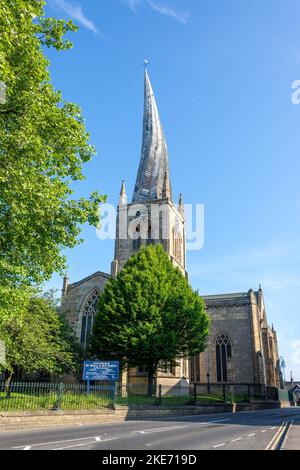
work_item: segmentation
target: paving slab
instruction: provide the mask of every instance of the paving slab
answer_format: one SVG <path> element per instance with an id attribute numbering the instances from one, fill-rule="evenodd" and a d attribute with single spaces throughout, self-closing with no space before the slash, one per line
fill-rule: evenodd
<path id="1" fill-rule="evenodd" d="M 285 450 L 300 450 L 300 419 L 294 419 L 292 423 L 287 434 L 286 439 L 282 447 L 284 451 Z"/>

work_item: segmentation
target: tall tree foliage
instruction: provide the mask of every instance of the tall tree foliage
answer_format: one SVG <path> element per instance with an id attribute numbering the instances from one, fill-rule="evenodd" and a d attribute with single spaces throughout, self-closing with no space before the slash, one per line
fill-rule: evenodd
<path id="1" fill-rule="evenodd" d="M 13 287 L 25 282 L 30 283 L 40 282 L 50 277 L 54 271 L 62 271 L 65 266 L 65 259 L 61 252 L 62 248 L 75 246 L 79 241 L 80 225 L 87 222 L 96 226 L 98 219 L 98 206 L 105 198 L 94 192 L 89 199 L 72 200 L 71 182 L 83 180 L 82 166 L 94 155 L 94 148 L 88 143 L 89 138 L 80 109 L 77 105 L 63 100 L 61 92 L 55 90 L 51 82 L 48 68 L 49 62 L 43 53 L 43 46 L 53 46 L 58 50 L 69 49 L 71 45 L 70 41 L 64 39 L 64 33 L 78 29 L 73 23 L 44 17 L 43 9 L 45 2 L 37 0 L 0 0 L 0 82 L 4 83 L 6 88 L 6 96 L 0 100 L 0 285 Z"/>
<path id="2" fill-rule="evenodd" d="M 11 380 L 17 369 L 30 373 L 41 371 L 51 374 L 60 374 L 64 371 L 75 371 L 80 352 L 75 336 L 67 322 L 59 313 L 53 295 L 42 294 L 37 291 L 22 288 L 19 293 L 15 306 L 9 305 L 12 309 L 9 316 L 5 315 L 5 307 L 0 306 L 0 338 L 5 344 L 6 352 L 5 363 L 0 365 L 0 372 L 4 370 L 6 391 L 9 396 Z"/>
<path id="3" fill-rule="evenodd" d="M 204 308 L 204 304 L 198 293 L 192 290 L 187 281 L 178 269 L 174 267 L 161 245 L 144 247 L 127 262 L 125 266 L 117 277 L 108 281 L 99 301 L 99 310 L 95 319 L 91 344 L 91 353 L 100 359 L 114 358 L 121 361 L 122 367 L 144 365 L 148 369 L 149 392 L 151 393 L 153 377 L 162 361 L 171 362 L 181 357 L 196 355 L 205 349 L 208 332 L 209 320 Z"/>

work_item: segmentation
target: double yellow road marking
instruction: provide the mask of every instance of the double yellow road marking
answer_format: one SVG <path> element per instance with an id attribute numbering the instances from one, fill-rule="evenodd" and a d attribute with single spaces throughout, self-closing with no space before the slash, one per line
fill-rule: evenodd
<path id="1" fill-rule="evenodd" d="M 279 446 L 281 441 L 283 437 L 287 431 L 289 427 L 290 423 L 290 421 L 284 421 L 279 428 L 274 436 L 265 449 L 266 450 L 279 450 Z"/>

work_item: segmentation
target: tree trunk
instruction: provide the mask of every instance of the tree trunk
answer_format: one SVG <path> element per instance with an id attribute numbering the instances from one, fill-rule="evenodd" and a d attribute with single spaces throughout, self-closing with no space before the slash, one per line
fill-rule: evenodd
<path id="1" fill-rule="evenodd" d="M 154 383 L 154 374 L 155 370 L 153 368 L 149 368 L 148 371 L 148 397 L 152 397 L 153 393 L 154 386 L 153 381 Z"/>
<path id="2" fill-rule="evenodd" d="M 6 398 L 10 398 L 11 390 L 11 383 L 13 375 L 13 371 L 10 371 L 6 370 L 4 374 L 4 386 L 5 390 Z"/>

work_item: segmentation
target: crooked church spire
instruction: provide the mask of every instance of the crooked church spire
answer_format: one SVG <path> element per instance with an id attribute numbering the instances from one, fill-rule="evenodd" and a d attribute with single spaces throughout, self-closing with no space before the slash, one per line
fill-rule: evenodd
<path id="1" fill-rule="evenodd" d="M 145 66 L 144 85 L 144 106 L 143 129 L 143 135 L 141 157 L 135 186 L 132 203 L 141 202 L 153 199 L 159 199 L 163 197 L 163 189 L 166 184 L 170 189 L 170 198 L 172 199 L 171 187 L 169 177 L 169 167 L 167 147 L 156 103 L 155 98 L 146 67 Z M 165 181 L 165 175 L 167 175 L 168 181 Z"/>

